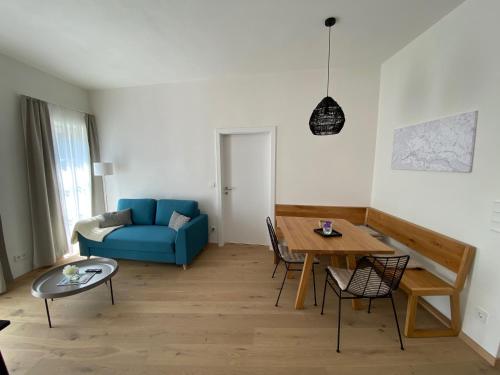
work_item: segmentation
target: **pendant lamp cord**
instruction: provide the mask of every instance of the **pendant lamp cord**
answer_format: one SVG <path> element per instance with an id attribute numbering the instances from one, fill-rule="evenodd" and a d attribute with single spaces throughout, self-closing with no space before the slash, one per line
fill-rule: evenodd
<path id="1" fill-rule="evenodd" d="M 330 56 L 331 46 L 330 48 L 331 40 L 331 26 L 327 29 L 329 29 L 328 47 L 328 67 L 327 72 L 328 70 L 327 79 L 327 97 L 329 93 L 329 89 L 330 71 Z"/>

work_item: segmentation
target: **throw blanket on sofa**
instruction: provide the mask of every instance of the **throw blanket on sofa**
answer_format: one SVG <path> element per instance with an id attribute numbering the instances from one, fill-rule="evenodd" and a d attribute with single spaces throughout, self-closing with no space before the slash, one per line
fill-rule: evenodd
<path id="1" fill-rule="evenodd" d="M 78 233 L 87 239 L 99 242 L 102 242 L 106 235 L 119 228 L 123 227 L 123 225 L 116 226 L 103 228 L 100 228 L 100 222 L 104 220 L 103 215 L 99 215 L 86 219 L 78 221 L 75 225 L 72 233 L 71 240 L 72 245 L 78 243 Z"/>

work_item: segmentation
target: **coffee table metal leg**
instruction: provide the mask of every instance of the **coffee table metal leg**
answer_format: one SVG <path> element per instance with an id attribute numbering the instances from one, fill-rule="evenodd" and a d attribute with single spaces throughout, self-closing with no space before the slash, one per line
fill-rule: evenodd
<path id="1" fill-rule="evenodd" d="M 112 281 L 110 277 L 109 282 L 111 295 L 112 305 L 114 305 L 114 297 L 113 292 Z"/>
<path id="2" fill-rule="evenodd" d="M 46 310 L 48 320 L 49 328 L 52 328 L 50 316 L 47 300 L 48 299 L 44 299 Z"/>

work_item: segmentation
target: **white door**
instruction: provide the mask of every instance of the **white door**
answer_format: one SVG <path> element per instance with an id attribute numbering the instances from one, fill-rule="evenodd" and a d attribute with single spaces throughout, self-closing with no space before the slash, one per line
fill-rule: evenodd
<path id="1" fill-rule="evenodd" d="M 222 194 L 223 229 L 224 241 L 227 242 L 264 245 L 269 243 L 265 219 L 270 211 L 271 163 L 270 146 L 271 138 L 268 133 L 256 133 L 252 134 L 234 134 L 224 135 L 221 140 Z"/>

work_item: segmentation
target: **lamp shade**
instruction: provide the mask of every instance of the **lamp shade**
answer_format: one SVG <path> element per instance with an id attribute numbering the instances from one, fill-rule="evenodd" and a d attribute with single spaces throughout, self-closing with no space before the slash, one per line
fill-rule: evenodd
<path id="1" fill-rule="evenodd" d="M 331 97 L 324 97 L 314 110 L 310 118 L 309 124 L 311 132 L 315 135 L 327 135 L 338 134 L 343 128 L 345 121 L 344 112 L 338 103 Z"/>
<path id="2" fill-rule="evenodd" d="M 113 173 L 113 163 L 109 162 L 94 162 L 93 165 L 94 171 L 94 175 L 97 176 L 101 176 L 112 175 Z"/>

